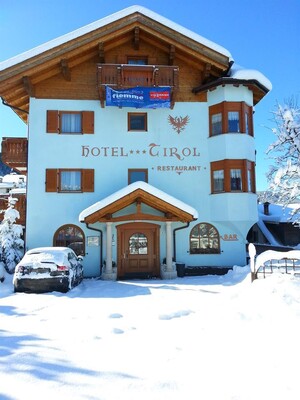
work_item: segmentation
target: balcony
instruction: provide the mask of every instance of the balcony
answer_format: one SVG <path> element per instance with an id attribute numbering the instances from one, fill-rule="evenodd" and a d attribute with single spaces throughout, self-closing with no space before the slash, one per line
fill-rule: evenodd
<path id="1" fill-rule="evenodd" d="M 105 93 L 105 86 L 109 86 L 115 89 L 125 89 L 139 86 L 142 87 L 171 87 L 171 107 L 174 107 L 175 98 L 175 94 L 178 88 L 178 82 L 179 68 L 176 66 L 152 65 L 115 64 L 98 64 L 98 81 L 99 95 L 102 107 L 104 107 Z"/>
<path id="2" fill-rule="evenodd" d="M 2 140 L 2 162 L 11 168 L 21 173 L 22 174 L 26 174 L 27 170 L 27 162 L 28 146 L 28 142 L 27 138 L 10 138 L 4 137 Z"/>

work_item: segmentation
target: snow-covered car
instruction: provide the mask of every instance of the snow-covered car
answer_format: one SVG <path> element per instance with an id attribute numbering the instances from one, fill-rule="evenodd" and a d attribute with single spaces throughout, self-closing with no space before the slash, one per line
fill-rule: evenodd
<path id="1" fill-rule="evenodd" d="M 79 284 L 83 278 L 83 274 L 82 257 L 76 255 L 72 249 L 65 247 L 43 247 L 32 249 L 26 252 L 22 260 L 16 266 L 13 280 L 14 292 L 30 292 L 39 293 L 55 291 L 66 292 Z"/>

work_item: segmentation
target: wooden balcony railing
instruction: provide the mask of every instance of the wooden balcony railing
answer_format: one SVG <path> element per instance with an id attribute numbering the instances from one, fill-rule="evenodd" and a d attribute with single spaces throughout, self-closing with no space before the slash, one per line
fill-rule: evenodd
<path id="1" fill-rule="evenodd" d="M 99 94 L 102 107 L 104 107 L 105 93 L 105 86 L 107 85 L 116 89 L 135 87 L 137 86 L 144 87 L 160 87 L 169 86 L 171 89 L 171 95 L 173 104 L 174 106 L 174 95 L 178 87 L 178 82 L 179 68 L 176 66 L 154 65 L 143 65 L 121 64 L 98 64 L 98 80 Z"/>
<path id="2" fill-rule="evenodd" d="M 2 162 L 11 168 L 25 175 L 27 171 L 27 160 L 28 146 L 28 142 L 27 138 L 12 138 L 4 137 L 2 141 Z"/>
<path id="3" fill-rule="evenodd" d="M 26 221 L 26 195 L 24 194 L 12 194 L 12 198 L 17 198 L 18 200 L 16 203 L 14 208 L 18 211 L 19 211 L 20 217 L 20 218 L 16 220 L 16 224 L 23 225 L 25 225 Z M 0 210 L 6 210 L 8 206 L 8 199 L 9 195 L 7 194 L 0 194 Z M 4 217 L 4 213 L 0 213 L 0 221 L 2 221 Z"/>

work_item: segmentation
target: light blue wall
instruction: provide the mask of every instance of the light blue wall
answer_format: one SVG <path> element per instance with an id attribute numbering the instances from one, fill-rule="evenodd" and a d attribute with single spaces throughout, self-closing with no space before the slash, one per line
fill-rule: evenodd
<path id="1" fill-rule="evenodd" d="M 208 138 L 208 106 L 223 101 L 245 101 L 252 106 L 252 93 L 246 88 L 229 85 L 208 93 L 208 103 L 176 103 L 173 110 L 167 109 L 148 110 L 110 107 L 101 108 L 99 101 L 50 100 L 30 99 L 30 114 L 29 133 L 27 234 L 26 243 L 28 248 L 47 245 L 52 245 L 53 234 L 63 224 L 75 224 L 80 226 L 87 236 L 98 236 L 97 232 L 90 231 L 78 221 L 79 213 L 87 207 L 127 185 L 128 168 L 148 168 L 148 183 L 197 209 L 199 213 L 199 219 L 187 228 L 176 233 L 176 249 L 177 261 L 184 262 L 188 265 L 214 265 L 225 266 L 245 263 L 245 241 L 248 230 L 257 219 L 256 195 L 247 193 L 210 195 L 210 162 L 221 159 L 232 158 L 255 160 L 254 138 L 247 135 L 231 134 Z M 45 172 L 46 168 L 95 168 L 95 189 L 94 193 L 72 194 L 45 193 Z M 46 110 L 95 111 L 95 134 L 81 135 L 46 134 Z M 192 227 L 199 222 L 208 222 L 214 224 L 222 238 L 228 238 L 232 235 L 238 235 L 236 241 L 221 240 L 222 255 L 189 255 L 189 234 Z M 148 113 L 148 132 L 127 132 L 127 112 L 144 112 Z M 86 248 L 85 266 L 86 276 L 95 276 L 99 274 L 100 254 L 99 247 Z M 179 134 L 173 129 L 168 119 L 170 115 L 174 117 L 189 117 L 189 121 L 184 130 Z M 161 259 L 165 258 L 165 227 L 162 223 L 161 234 Z M 105 256 L 105 224 L 93 225 L 104 230 L 104 258 Z M 177 167 L 184 169 L 178 173 L 172 169 Z M 113 257 L 116 258 L 116 244 L 113 249 Z M 183 224 L 172 224 L 175 229 Z M 116 230 L 114 226 L 113 233 L 116 239 Z"/>

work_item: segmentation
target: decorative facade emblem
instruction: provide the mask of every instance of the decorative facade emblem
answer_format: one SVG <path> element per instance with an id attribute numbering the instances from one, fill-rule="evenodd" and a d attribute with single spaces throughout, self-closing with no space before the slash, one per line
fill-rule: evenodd
<path id="1" fill-rule="evenodd" d="M 174 130 L 179 134 L 184 130 L 189 121 L 189 116 L 181 117 L 182 116 L 177 117 L 173 117 L 170 115 L 169 114 L 168 120 Z"/>

